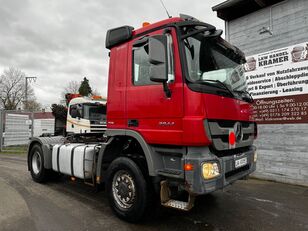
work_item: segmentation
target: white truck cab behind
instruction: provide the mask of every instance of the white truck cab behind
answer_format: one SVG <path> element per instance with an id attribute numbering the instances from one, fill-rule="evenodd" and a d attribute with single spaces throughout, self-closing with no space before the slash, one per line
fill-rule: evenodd
<path id="1" fill-rule="evenodd" d="M 66 129 L 68 133 L 93 133 L 102 132 L 106 130 L 106 99 L 94 99 L 86 97 L 77 97 L 70 101 L 67 114 L 67 118 Z"/>

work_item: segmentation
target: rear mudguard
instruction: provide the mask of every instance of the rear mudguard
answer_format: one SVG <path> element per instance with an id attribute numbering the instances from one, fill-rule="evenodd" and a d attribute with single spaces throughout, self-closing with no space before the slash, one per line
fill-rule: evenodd
<path id="1" fill-rule="evenodd" d="M 30 159 L 29 158 L 30 152 L 33 146 L 36 144 L 40 145 L 42 149 L 44 158 L 44 168 L 49 169 L 53 168 L 52 167 L 52 146 L 56 144 L 63 143 L 65 137 L 61 136 L 56 136 L 52 137 L 35 137 L 30 140 L 28 147 L 28 152 L 27 150 L 28 156 L 28 170 L 30 170 L 29 167 L 29 163 Z"/>

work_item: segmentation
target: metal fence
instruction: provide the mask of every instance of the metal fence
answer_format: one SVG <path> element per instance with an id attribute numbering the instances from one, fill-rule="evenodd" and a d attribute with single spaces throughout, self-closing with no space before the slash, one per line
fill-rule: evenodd
<path id="1" fill-rule="evenodd" d="M 54 119 L 35 119 L 35 112 L 19 111 L 14 111 L 0 110 L 0 151 L 2 151 L 9 147 L 11 151 L 13 147 L 20 146 L 28 144 L 30 138 L 34 136 L 39 136 L 45 133 L 54 133 Z"/>

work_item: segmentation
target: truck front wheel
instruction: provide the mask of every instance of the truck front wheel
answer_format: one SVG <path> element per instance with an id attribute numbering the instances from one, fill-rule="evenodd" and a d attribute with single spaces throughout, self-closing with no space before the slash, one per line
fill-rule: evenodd
<path id="1" fill-rule="evenodd" d="M 30 172 L 32 177 L 35 182 L 42 183 L 46 181 L 47 180 L 48 170 L 44 168 L 44 158 L 41 146 L 37 144 L 35 144 L 30 151 L 28 163 Z"/>
<path id="2" fill-rule="evenodd" d="M 106 183 L 109 202 L 112 209 L 115 214 L 120 218 L 127 221 L 132 222 L 136 222 L 142 219 L 150 206 L 151 195 L 148 185 L 144 176 L 142 172 L 136 163 L 130 159 L 125 157 L 121 157 L 114 160 L 111 164 L 108 169 L 107 176 L 107 181 Z"/>

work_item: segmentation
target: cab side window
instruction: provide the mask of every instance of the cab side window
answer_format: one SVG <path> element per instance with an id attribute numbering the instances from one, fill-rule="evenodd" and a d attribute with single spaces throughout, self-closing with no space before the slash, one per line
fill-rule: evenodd
<path id="1" fill-rule="evenodd" d="M 133 81 L 134 85 L 149 85 L 156 84 L 156 83 L 151 81 L 149 73 L 150 69 L 150 65 L 148 51 L 148 46 L 146 43 L 146 45 L 136 48 L 134 48 L 133 53 Z"/>
<path id="2" fill-rule="evenodd" d="M 82 118 L 82 106 L 79 104 L 75 105 L 71 105 L 69 109 L 69 114 L 70 114 L 72 118 Z"/>
<path id="3" fill-rule="evenodd" d="M 155 85 L 160 83 L 150 81 L 150 71 L 150 66 L 148 50 L 148 45 L 147 43 L 142 46 L 134 47 L 133 48 L 133 84 L 137 86 L 148 85 Z M 170 82 L 174 81 L 174 70 L 173 57 L 172 40 L 172 36 L 169 34 L 167 34 L 168 48 L 167 46 L 168 58 L 168 82 Z"/>

